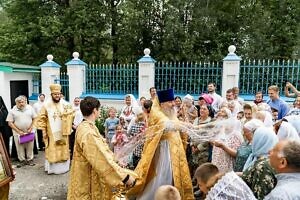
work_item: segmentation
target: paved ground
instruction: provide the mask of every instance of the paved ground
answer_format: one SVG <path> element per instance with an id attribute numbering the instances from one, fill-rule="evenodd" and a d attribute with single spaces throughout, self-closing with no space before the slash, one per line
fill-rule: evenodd
<path id="1" fill-rule="evenodd" d="M 15 180 L 11 183 L 9 200 L 39 200 L 46 196 L 48 200 L 62 200 L 66 199 L 67 191 L 68 173 L 61 175 L 47 175 L 44 170 L 44 152 L 39 151 L 39 153 L 35 159 L 36 166 L 26 166 L 19 168 L 15 168 L 16 176 Z M 13 162 L 13 165 L 16 165 L 18 163 Z"/>

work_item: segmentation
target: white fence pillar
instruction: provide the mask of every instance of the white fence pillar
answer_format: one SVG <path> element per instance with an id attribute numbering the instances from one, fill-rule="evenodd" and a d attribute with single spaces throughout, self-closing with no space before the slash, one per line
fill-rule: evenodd
<path id="1" fill-rule="evenodd" d="M 226 91 L 231 88 L 240 86 L 239 85 L 239 80 L 240 66 L 240 62 L 242 59 L 234 53 L 236 49 L 236 48 L 234 45 L 230 45 L 228 49 L 229 53 L 228 54 L 223 60 L 222 87 L 222 96 L 225 97 L 226 95 Z"/>
<path id="2" fill-rule="evenodd" d="M 79 54 L 78 52 L 74 52 L 73 55 L 73 59 L 66 63 L 64 64 L 67 65 L 67 73 L 69 77 L 69 101 L 71 102 L 73 101 L 75 97 L 80 97 L 85 90 L 85 86 L 86 82 L 85 77 L 85 72 L 87 64 L 81 60 L 79 58 Z"/>
<path id="3" fill-rule="evenodd" d="M 139 64 L 139 84 L 138 94 L 139 98 L 143 96 L 149 99 L 150 97 L 149 89 L 155 86 L 155 62 L 156 62 L 150 55 L 151 50 L 147 48 L 143 51 L 145 55 L 137 61 Z"/>
<path id="4" fill-rule="evenodd" d="M 53 61 L 53 56 L 51 55 L 47 55 L 47 61 L 44 63 L 40 65 L 41 69 L 41 77 L 42 93 L 45 94 L 45 95 L 47 99 L 50 95 L 50 90 L 49 86 L 55 82 L 54 80 L 60 78 L 60 65 Z"/>

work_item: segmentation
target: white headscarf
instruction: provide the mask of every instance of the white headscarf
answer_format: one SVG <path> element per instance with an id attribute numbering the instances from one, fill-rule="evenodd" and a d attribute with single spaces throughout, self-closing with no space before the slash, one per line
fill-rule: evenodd
<path id="1" fill-rule="evenodd" d="M 286 119 L 292 126 L 293 124 L 293 126 L 296 130 L 300 138 L 300 122 L 299 124 L 300 120 L 300 115 L 291 115 L 289 116 L 285 116 L 284 119 Z"/>
<path id="2" fill-rule="evenodd" d="M 277 135 L 279 140 L 290 139 L 292 139 L 299 140 L 299 136 L 296 130 L 289 122 L 283 121 L 282 122 L 278 130 Z M 300 123 L 299 121 L 298 123 Z"/>
<path id="3" fill-rule="evenodd" d="M 257 128 L 265 126 L 264 125 L 264 123 L 260 120 L 253 118 L 255 119 L 252 119 L 244 124 L 244 128 L 248 129 L 249 131 L 254 132 Z"/>

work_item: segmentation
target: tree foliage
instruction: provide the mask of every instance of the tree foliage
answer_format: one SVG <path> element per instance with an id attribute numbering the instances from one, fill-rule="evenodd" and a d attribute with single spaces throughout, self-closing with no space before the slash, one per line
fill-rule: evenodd
<path id="1" fill-rule="evenodd" d="M 300 58 L 299 54 L 300 40 L 300 2 L 296 0 L 271 0 L 267 1 L 257 0 L 229 0 L 225 1 L 213 0 L 101 0 L 0 0 L 0 59 L 15 62 L 38 65 L 44 62 L 47 54 L 53 54 L 56 61 L 62 64 L 70 59 L 73 51 L 79 51 L 82 59 L 87 62 L 98 63 L 115 63 L 135 62 L 143 53 L 143 49 L 147 47 L 151 49 L 153 57 L 158 60 L 195 61 L 200 60 L 220 60 L 225 56 L 228 46 L 232 44 L 237 45 L 237 54 L 243 57 L 278 59 Z"/>

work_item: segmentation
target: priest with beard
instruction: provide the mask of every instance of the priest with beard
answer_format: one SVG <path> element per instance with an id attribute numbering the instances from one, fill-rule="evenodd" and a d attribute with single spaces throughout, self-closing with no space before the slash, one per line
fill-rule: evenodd
<path id="1" fill-rule="evenodd" d="M 37 127 L 42 130 L 43 134 L 43 138 L 45 145 L 45 171 L 49 174 L 60 174 L 65 173 L 69 171 L 70 163 L 69 140 L 68 138 L 71 133 L 72 129 L 72 124 L 74 117 L 74 111 L 72 108 L 72 106 L 65 101 L 61 99 L 61 86 L 58 84 L 51 84 L 50 87 L 51 94 L 51 98 L 47 99 L 40 112 L 37 122 Z"/>
<path id="2" fill-rule="evenodd" d="M 139 177 L 135 186 L 127 195 L 136 197 L 137 200 L 145 200 L 154 199 L 155 192 L 161 185 L 172 185 L 176 187 L 180 193 L 182 199 L 187 200 L 194 199 L 193 192 L 192 183 L 187 161 L 185 151 L 187 140 L 187 135 L 179 130 L 178 125 L 180 123 L 175 110 L 174 93 L 173 89 L 157 91 L 157 97 L 154 101 L 149 117 L 149 125 L 146 131 L 146 141 L 141 158 L 135 170 Z"/>

